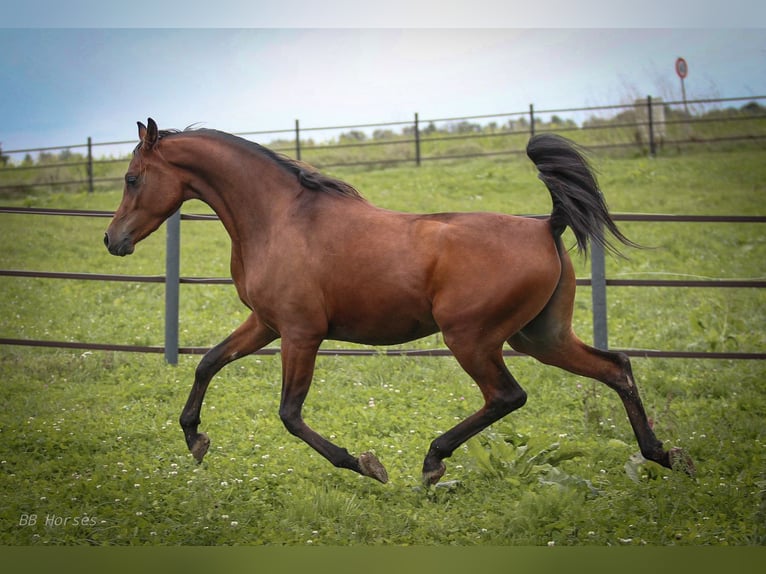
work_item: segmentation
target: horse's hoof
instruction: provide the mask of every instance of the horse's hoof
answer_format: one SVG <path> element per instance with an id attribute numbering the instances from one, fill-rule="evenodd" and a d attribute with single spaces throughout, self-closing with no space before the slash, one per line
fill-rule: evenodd
<path id="1" fill-rule="evenodd" d="M 357 458 L 363 475 L 373 478 L 384 484 L 388 482 L 388 477 L 386 469 L 374 454 L 369 452 L 364 452 Z"/>
<path id="2" fill-rule="evenodd" d="M 681 471 L 692 477 L 696 477 L 696 469 L 693 461 L 689 455 L 682 449 L 674 446 L 668 453 L 669 457 L 670 467 L 675 471 Z"/>
<path id="3" fill-rule="evenodd" d="M 446 471 L 446 466 L 443 461 L 439 461 L 439 466 L 435 470 L 427 471 L 424 470 L 423 475 L 423 482 L 424 486 L 429 487 L 434 485 L 439 482 L 439 481 Z"/>
<path id="4" fill-rule="evenodd" d="M 197 435 L 194 445 L 193 445 L 190 450 L 194 458 L 198 463 L 202 462 L 203 458 L 208 450 L 210 443 L 210 439 L 205 433 L 201 433 Z"/>

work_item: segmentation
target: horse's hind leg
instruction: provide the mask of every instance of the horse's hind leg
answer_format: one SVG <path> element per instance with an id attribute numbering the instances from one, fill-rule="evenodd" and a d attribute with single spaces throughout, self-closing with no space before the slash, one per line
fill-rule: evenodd
<path id="1" fill-rule="evenodd" d="M 526 393 L 508 370 L 503 359 L 501 345 L 494 346 L 493 350 L 483 351 L 477 346 L 475 337 L 468 337 L 465 344 L 461 344 L 445 333 L 445 340 L 460 364 L 479 386 L 485 401 L 482 408 L 434 440 L 431 444 L 423 465 L 423 480 L 426 485 L 436 484 L 445 472 L 444 458 L 449 457 L 457 447 L 509 413 L 523 406 L 526 401 Z"/>
<path id="2" fill-rule="evenodd" d="M 544 363 L 560 367 L 570 372 L 598 380 L 615 390 L 622 401 L 643 456 L 666 467 L 684 470 L 691 475 L 695 474 L 692 460 L 679 448 L 674 448 L 669 451 L 664 450 L 662 443 L 657 439 L 650 425 L 634 379 L 629 359 L 625 354 L 599 350 L 584 344 L 568 328 L 563 337 L 549 338 L 533 338 L 523 331 L 510 339 L 510 343 L 516 350 L 532 356 Z"/>
<path id="3" fill-rule="evenodd" d="M 180 424 L 183 430 L 188 447 L 197 462 L 201 462 L 208 449 L 210 441 L 207 435 L 198 431 L 201 407 L 207 388 L 214 375 L 218 372 L 227 364 L 237 359 L 253 353 L 277 338 L 275 333 L 259 323 L 255 316 L 251 315 L 245 322 L 226 339 L 206 353 L 200 362 L 195 373 L 195 379 L 189 397 L 180 417 Z"/>
<path id="4" fill-rule="evenodd" d="M 508 341 L 515 350 L 534 357 L 544 363 L 560 367 L 570 372 L 598 380 L 615 390 L 622 401 L 643 456 L 666 467 L 683 469 L 689 474 L 694 474 L 694 465 L 690 458 L 680 449 L 665 450 L 651 428 L 634 379 L 629 359 L 625 354 L 599 350 L 585 344 L 575 336 L 571 328 L 576 284 L 572 263 L 566 251 L 559 245 L 562 272 L 556 290 L 540 314 Z"/>

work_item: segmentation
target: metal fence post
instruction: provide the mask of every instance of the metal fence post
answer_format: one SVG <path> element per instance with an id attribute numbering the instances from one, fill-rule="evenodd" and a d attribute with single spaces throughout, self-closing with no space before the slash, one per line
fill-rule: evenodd
<path id="1" fill-rule="evenodd" d="M 92 138 L 89 136 L 87 140 L 87 166 L 86 168 L 88 180 L 88 192 L 92 194 L 94 190 L 93 171 L 93 166 L 92 143 Z"/>
<path id="2" fill-rule="evenodd" d="M 416 164 L 419 167 L 421 164 L 421 153 L 420 142 L 419 119 L 419 114 L 415 112 L 414 121 L 414 132 L 415 142 Z"/>
<path id="3" fill-rule="evenodd" d="M 604 248 L 600 243 L 595 241 L 591 243 L 591 279 L 593 315 L 593 343 L 596 348 L 603 350 L 608 350 L 607 310 L 606 297 L 605 253 Z"/>
<path id="4" fill-rule="evenodd" d="M 300 131 L 299 124 L 299 120 L 297 118 L 295 121 L 295 137 L 296 159 L 301 161 Z"/>
<path id="5" fill-rule="evenodd" d="M 533 104 L 529 105 L 530 127 L 530 137 L 533 137 L 535 134 L 535 123 L 534 108 Z"/>
<path id="6" fill-rule="evenodd" d="M 174 365 L 178 364 L 179 344 L 179 290 L 180 268 L 180 209 L 167 219 L 166 252 L 165 298 L 165 359 L 168 364 Z"/>

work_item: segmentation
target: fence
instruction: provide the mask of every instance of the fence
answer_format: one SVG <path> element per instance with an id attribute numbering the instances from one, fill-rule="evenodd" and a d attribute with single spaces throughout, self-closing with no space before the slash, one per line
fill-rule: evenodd
<path id="1" fill-rule="evenodd" d="M 290 129 L 253 132 L 239 132 L 240 136 L 292 136 L 272 143 L 272 149 L 291 154 L 323 168 L 327 167 L 413 163 L 418 166 L 427 161 L 522 153 L 528 136 L 545 131 L 574 134 L 592 149 L 636 149 L 653 156 L 667 147 L 736 141 L 761 141 L 766 139 L 766 113 L 758 101 L 766 100 L 766 96 L 667 102 L 649 96 L 630 104 L 537 110 L 533 104 L 523 111 L 487 115 L 424 119 L 416 112 L 412 121 L 321 127 L 302 127 L 298 119 Z M 137 276 L 0 270 L 0 276 L 107 281 L 165 283 L 165 341 L 163 346 L 139 346 L 0 338 L 0 344 L 155 353 L 163 353 L 169 363 L 176 364 L 179 354 L 202 354 L 206 348 L 180 346 L 178 333 L 179 291 L 182 284 L 229 284 L 229 278 L 181 277 L 179 269 L 180 220 L 209 219 L 214 216 L 175 215 L 167 223 L 166 273 L 162 276 Z M 38 163 L 27 162 L 0 170 L 0 193 L 44 186 L 78 186 L 92 193 L 98 184 L 111 185 L 122 183 L 122 177 L 97 177 L 96 172 L 116 163 L 125 164 L 125 159 L 94 159 L 94 148 L 134 146 L 134 141 L 93 142 L 90 136 L 85 144 L 28 149 L 5 150 L 0 156 L 3 165 L 12 155 L 41 153 Z M 764 288 L 765 281 L 694 281 L 616 280 L 605 277 L 603 250 L 594 244 L 591 254 L 591 277 L 578 279 L 578 285 L 590 286 L 592 291 L 594 346 L 608 348 L 606 296 L 607 287 L 648 287 Z M 618 215 L 613 218 L 619 221 L 765 223 L 766 217 Z M 639 350 L 623 350 L 631 355 L 651 357 L 764 359 L 765 353 L 717 353 Z M 21 213 L 33 216 L 112 217 L 112 212 L 11 208 L 0 208 L 0 213 Z M 20 174 L 65 167 L 66 178 L 45 177 L 40 181 L 21 181 Z M 314 134 L 352 130 L 336 142 L 316 144 L 310 137 Z M 450 353 L 445 349 L 419 350 L 395 349 L 383 354 L 441 355 Z M 381 354 L 379 350 L 342 349 L 321 351 L 330 354 Z M 750 102 L 738 111 L 707 108 L 735 102 Z M 45 163 L 42 155 L 58 150 L 65 161 Z M 392 157 L 388 154 L 369 157 L 368 150 L 390 150 L 395 148 L 401 155 Z M 507 120 L 503 128 L 493 122 L 483 128 L 470 122 L 491 120 Z M 86 149 L 82 160 L 71 161 L 71 149 Z M 479 148 L 455 149 L 455 143 L 483 143 Z M 344 157 L 355 151 L 364 152 L 364 158 L 350 161 Z M 589 117 L 581 121 L 562 120 L 559 115 Z M 494 144 L 513 139 L 519 141 L 510 147 L 500 147 Z M 18 179 L 15 183 L 2 183 L 10 173 Z M 724 130 L 702 130 L 712 125 L 728 127 Z M 82 179 L 71 175 L 80 168 L 85 172 Z M 374 130 L 371 142 L 361 130 Z M 610 119 L 599 119 L 595 114 L 615 114 Z M 394 127 L 402 128 L 401 137 L 392 133 Z M 266 348 L 260 353 L 276 353 L 276 349 Z"/>
<path id="2" fill-rule="evenodd" d="M 114 275 L 54 272 L 37 272 L 18 270 L 0 270 L 0 276 L 105 281 L 165 283 L 165 346 L 137 346 L 113 344 L 0 338 L 0 345 L 12 345 L 155 353 L 164 353 L 166 361 L 171 364 L 177 364 L 179 354 L 203 354 L 208 348 L 179 346 L 179 298 L 180 284 L 232 284 L 231 278 L 180 277 L 180 242 L 181 220 L 209 220 L 218 218 L 210 215 L 194 215 L 177 212 L 167 222 L 166 272 L 164 276 Z M 692 281 L 652 280 L 626 280 L 608 279 L 605 275 L 604 250 L 594 243 L 591 252 L 591 277 L 576 280 L 578 285 L 592 286 L 594 347 L 609 349 L 608 340 L 606 294 L 606 287 L 642 287 L 655 286 L 680 288 L 687 287 L 728 288 L 765 288 L 766 281 L 754 280 L 696 280 Z M 675 215 L 626 215 L 614 214 L 615 221 L 738 223 L 766 223 L 766 216 L 697 216 Z M 697 352 L 620 349 L 628 355 L 646 357 L 738 359 L 766 359 L 766 353 L 722 352 Z M 334 355 L 393 355 L 430 356 L 449 355 L 447 349 L 389 350 L 357 349 L 328 349 L 319 352 Z M 112 217 L 112 212 L 0 207 L 0 213 L 24 214 L 32 216 Z M 275 348 L 265 348 L 259 354 L 273 354 L 279 351 Z M 516 355 L 511 351 L 505 351 L 506 355 Z"/>
<path id="3" fill-rule="evenodd" d="M 713 144 L 735 141 L 766 141 L 766 109 L 759 104 L 766 96 L 670 101 L 648 96 L 631 104 L 536 110 L 533 103 L 524 111 L 486 115 L 424 119 L 416 112 L 411 121 L 316 127 L 302 127 L 298 119 L 290 129 L 263 131 L 239 132 L 240 136 L 279 137 L 268 146 L 308 162 L 319 168 L 350 166 L 381 166 L 408 163 L 418 165 L 428 161 L 523 153 L 525 138 L 546 130 L 575 136 L 591 149 L 639 149 L 652 156 L 670 146 Z M 123 148 L 135 146 L 135 141 L 93 142 L 89 136 L 85 144 L 39 148 L 5 150 L 0 156 L 4 163 L 13 156 L 38 153 L 41 161 L 24 161 L 8 169 L 0 169 L 0 193 L 48 186 L 63 187 L 78 186 L 92 193 L 98 184 L 114 185 L 122 181 L 122 175 L 97 177 L 96 171 L 108 171 L 108 164 L 124 163 L 125 159 L 94 159 L 94 148 Z M 312 134 L 348 132 L 328 143 L 313 143 Z M 739 110 L 708 109 L 736 102 L 749 102 Z M 82 160 L 71 161 L 73 149 L 85 149 Z M 502 127 L 495 121 L 484 127 L 471 122 L 491 120 L 507 121 Z M 24 173 L 44 172 L 35 182 Z M 60 151 L 61 161 L 49 161 L 53 151 Z M 49 170 L 66 171 L 62 180 Z M 614 114 L 610 119 L 600 119 L 597 114 Z M 72 173 L 82 169 L 84 177 L 77 178 Z M 391 128 L 401 128 L 402 135 L 395 135 Z M 371 141 L 364 133 L 375 129 Z M 582 118 L 579 124 L 570 117 Z M 349 161 L 348 155 L 358 155 Z"/>

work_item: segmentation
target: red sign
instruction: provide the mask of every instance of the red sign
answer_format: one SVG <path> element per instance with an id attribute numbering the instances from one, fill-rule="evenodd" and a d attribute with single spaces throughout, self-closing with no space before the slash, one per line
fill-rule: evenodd
<path id="1" fill-rule="evenodd" d="M 687 63 L 684 58 L 679 57 L 676 61 L 675 68 L 676 72 L 681 79 L 683 79 L 687 76 L 688 72 L 688 67 Z"/>

